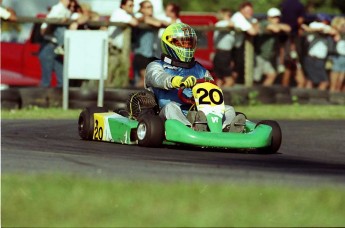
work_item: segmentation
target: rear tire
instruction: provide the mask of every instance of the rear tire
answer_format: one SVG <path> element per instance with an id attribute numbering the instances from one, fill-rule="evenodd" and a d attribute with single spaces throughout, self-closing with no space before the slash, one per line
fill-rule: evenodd
<path id="1" fill-rule="evenodd" d="M 278 123 L 278 122 L 270 120 L 264 120 L 257 123 L 256 127 L 262 124 L 270 126 L 272 129 L 272 134 L 271 145 L 268 147 L 264 149 L 265 153 L 271 153 L 269 154 L 277 153 L 281 145 L 282 139 L 282 134 L 281 129 Z"/>
<path id="2" fill-rule="evenodd" d="M 87 107 L 89 108 L 85 108 L 80 114 L 78 121 L 78 128 L 79 136 L 84 140 L 91 140 L 93 139 L 94 125 L 94 113 L 101 113 L 108 112 L 108 109 L 107 109 L 103 107 Z"/>
<path id="3" fill-rule="evenodd" d="M 145 115 L 140 117 L 137 130 L 137 137 L 139 146 L 148 147 L 160 147 L 165 137 L 164 122 L 159 116 L 153 115 Z"/>

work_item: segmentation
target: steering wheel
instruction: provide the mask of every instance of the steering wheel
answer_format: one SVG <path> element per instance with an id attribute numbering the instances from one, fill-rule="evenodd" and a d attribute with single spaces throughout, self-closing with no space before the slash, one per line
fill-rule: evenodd
<path id="1" fill-rule="evenodd" d="M 183 92 L 186 87 L 182 86 L 181 86 L 178 91 L 178 98 L 184 103 L 189 104 L 193 104 L 191 105 L 195 104 L 195 101 L 193 97 L 189 98 L 185 97 L 183 94 Z M 204 78 L 200 79 L 197 79 L 196 84 L 207 82 L 209 82 L 213 84 L 215 84 L 215 81 L 213 80 L 208 80 Z"/>

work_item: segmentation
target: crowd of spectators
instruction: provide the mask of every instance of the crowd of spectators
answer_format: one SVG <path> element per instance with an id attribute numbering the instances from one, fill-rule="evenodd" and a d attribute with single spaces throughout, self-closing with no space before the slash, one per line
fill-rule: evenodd
<path id="1" fill-rule="evenodd" d="M 265 18 L 254 18 L 254 5 L 249 2 L 244 2 L 239 6 L 239 10 L 233 14 L 230 9 L 223 9 L 219 11 L 220 19 L 215 26 L 220 27 L 230 27 L 232 31 L 215 31 L 214 36 L 215 55 L 214 62 L 214 72 L 219 79 L 219 85 L 226 87 L 239 83 L 243 83 L 244 55 L 244 47 L 243 43 L 244 37 L 250 37 L 254 44 L 255 50 L 253 79 L 255 83 L 265 86 L 270 86 L 274 84 L 280 84 L 284 86 L 296 86 L 300 88 L 316 88 L 320 90 L 328 90 L 332 92 L 338 92 L 345 91 L 344 79 L 345 75 L 345 18 L 339 16 L 332 18 L 325 14 L 320 13 L 311 21 L 306 20 L 304 7 L 299 0 L 284 0 L 279 8 L 270 8 L 267 12 Z"/>
<path id="2" fill-rule="evenodd" d="M 215 54 L 213 60 L 213 72 L 219 86 L 224 87 L 230 87 L 244 82 L 244 40 L 249 37 L 253 41 L 254 47 L 254 66 L 253 75 L 254 83 L 266 86 L 277 84 L 285 86 L 296 86 L 300 88 L 314 88 L 336 92 L 345 91 L 345 18 L 338 16 L 333 18 L 325 14 L 317 14 L 314 20 L 306 20 L 304 7 L 300 0 L 282 0 L 279 8 L 272 7 L 266 12 L 265 17 L 254 18 L 254 12 L 255 6 L 250 2 L 242 2 L 235 13 L 226 7 L 219 11 L 219 20 L 214 26 L 228 29 L 230 30 L 215 30 L 213 39 Z M 112 88 L 129 86 L 140 88 L 144 86 L 145 68 L 152 59 L 160 57 L 161 49 L 159 39 L 165 27 L 173 23 L 180 22 L 180 7 L 173 2 L 166 5 L 164 14 L 155 14 L 153 1 L 147 0 L 141 0 L 139 10 L 134 13 L 134 0 L 121 0 L 120 5 L 115 7 L 108 21 L 126 23 L 132 27 L 131 50 L 133 54 L 132 65 L 134 75 L 131 79 L 122 76 L 128 71 L 123 69 L 126 60 L 120 57 L 124 46 L 123 28 L 115 26 L 100 28 L 109 32 L 108 78 L 104 86 Z M 92 20 L 100 20 L 100 16 L 91 9 L 90 5 L 84 3 L 79 4 L 77 0 L 60 0 L 50 10 L 46 18 L 60 18 L 64 20 L 73 20 L 69 26 L 42 24 L 41 31 L 44 38 L 39 55 L 42 71 L 42 79 L 41 86 L 46 87 L 50 85 L 51 72 L 56 71 L 58 87 L 62 87 L 62 69 L 64 49 L 63 44 L 64 32 L 68 29 L 72 30 L 83 29 L 100 29 L 87 26 L 86 22 Z M 1 18 L 15 21 L 15 12 L 1 8 Z M 150 26 L 145 28 L 138 26 L 143 23 Z"/>

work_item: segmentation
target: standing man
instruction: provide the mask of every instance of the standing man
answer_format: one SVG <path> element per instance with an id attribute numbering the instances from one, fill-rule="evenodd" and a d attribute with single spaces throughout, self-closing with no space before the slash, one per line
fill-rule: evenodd
<path id="1" fill-rule="evenodd" d="M 282 13 L 281 22 L 287 24 L 291 27 L 291 31 L 287 45 L 286 49 L 282 48 L 280 50 L 282 58 L 284 57 L 286 58 L 283 66 L 284 72 L 282 81 L 282 85 L 286 87 L 290 86 L 290 78 L 294 75 L 297 87 L 302 88 L 305 86 L 305 78 L 301 64 L 302 58 L 301 59 L 302 54 L 301 29 L 301 25 L 303 24 L 305 15 L 305 8 L 303 4 L 298 0 L 283 0 L 281 4 L 281 11 Z"/>
<path id="2" fill-rule="evenodd" d="M 50 39 L 45 39 L 42 44 L 40 49 L 39 56 L 41 67 L 42 74 L 41 85 L 43 87 L 49 87 L 51 82 L 51 75 L 54 69 L 57 79 L 57 87 L 61 88 L 63 83 L 63 59 L 61 55 L 57 55 L 54 51 L 57 43 L 63 39 L 63 33 L 66 28 L 63 26 L 58 26 L 56 27 L 43 23 L 41 27 L 41 33 L 44 35 L 50 35 L 51 32 L 49 30 L 54 28 L 53 34 L 56 36 L 53 38 L 50 36 Z M 69 4 L 70 4 L 70 0 L 60 0 L 58 4 L 54 5 L 49 13 L 48 12 L 47 18 L 59 18 L 63 20 L 71 18 L 71 12 L 68 8 Z"/>
<path id="3" fill-rule="evenodd" d="M 235 61 L 235 70 L 239 77 L 237 78 L 239 83 L 244 83 L 244 40 L 246 35 L 253 36 L 258 35 L 258 27 L 257 20 L 253 16 L 254 12 L 252 3 L 247 1 L 240 4 L 239 11 L 234 14 L 231 19 L 234 25 L 235 29 L 242 31 L 237 33 L 236 32 L 235 41 L 234 56 L 236 56 Z"/>
<path id="4" fill-rule="evenodd" d="M 225 87 L 230 87 L 234 85 L 235 81 L 232 75 L 231 62 L 232 64 L 231 51 L 234 45 L 234 31 L 214 31 L 214 45 L 216 49 L 215 56 L 213 60 L 214 70 L 216 74 L 217 78 L 217 82 L 218 86 Z M 220 10 L 219 14 L 221 19 L 215 24 L 216 27 L 221 28 L 233 28 L 233 22 L 229 19 L 231 19 L 231 10 L 225 8 Z"/>
<path id="5" fill-rule="evenodd" d="M 110 41 L 109 49 L 108 66 L 108 77 L 105 83 L 105 87 L 126 87 L 128 84 L 128 71 L 129 65 L 127 64 L 129 60 L 124 59 L 122 56 L 124 45 L 124 38 L 123 29 L 119 27 L 115 26 L 110 26 L 108 29 Z M 138 26 L 138 21 L 133 15 L 134 0 L 121 0 L 120 7 L 113 12 L 110 19 L 110 22 L 120 22 L 125 23 L 131 26 Z"/>
<path id="6" fill-rule="evenodd" d="M 260 21 L 260 36 L 257 37 L 256 54 L 256 62 L 254 72 L 254 81 L 261 81 L 263 74 L 265 77 L 262 84 L 265 86 L 272 86 L 277 76 L 277 72 L 275 68 L 275 63 L 279 53 L 275 50 L 278 50 L 277 35 L 284 33 L 288 33 L 291 31 L 291 27 L 286 24 L 280 23 L 281 11 L 276 8 L 270 8 L 267 12 L 267 20 Z"/>
<path id="7" fill-rule="evenodd" d="M 133 86 L 140 88 L 144 88 L 144 79 L 145 75 L 146 67 L 151 61 L 154 57 L 154 42 L 158 34 L 158 28 L 168 25 L 168 22 L 161 20 L 156 19 L 153 15 L 153 6 L 151 2 L 146 0 L 140 3 L 140 8 L 138 16 L 138 20 L 141 22 L 151 26 L 154 28 L 140 29 L 137 30 L 135 47 L 134 48 L 134 52 L 135 54 L 133 62 L 134 72 L 134 77 Z"/>

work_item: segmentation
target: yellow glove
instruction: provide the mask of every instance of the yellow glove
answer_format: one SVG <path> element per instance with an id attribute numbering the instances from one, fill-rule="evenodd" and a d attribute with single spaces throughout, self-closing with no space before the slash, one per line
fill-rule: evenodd
<path id="1" fill-rule="evenodd" d="M 179 88 L 183 86 L 187 88 L 189 88 L 193 87 L 196 83 L 197 80 L 196 77 L 192 76 L 184 76 L 186 77 L 178 76 L 174 76 L 172 79 L 172 84 L 173 88 Z"/>

